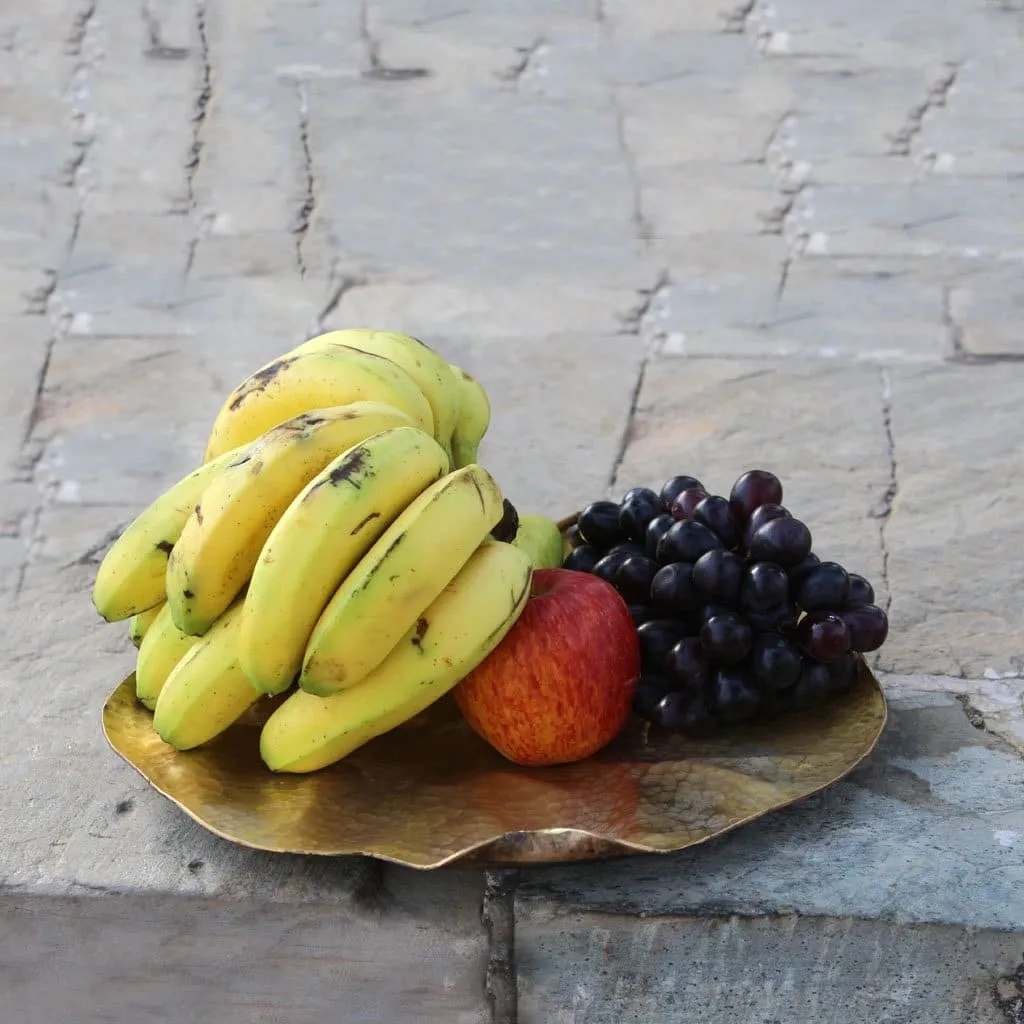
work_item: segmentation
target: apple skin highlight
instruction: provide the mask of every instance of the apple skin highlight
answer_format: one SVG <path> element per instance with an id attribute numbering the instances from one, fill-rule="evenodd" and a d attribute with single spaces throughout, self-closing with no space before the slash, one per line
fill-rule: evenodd
<path id="1" fill-rule="evenodd" d="M 474 731 L 509 760 L 524 766 L 546 766 L 577 761 L 592 755 L 611 741 L 627 721 L 640 670 L 640 650 L 635 626 L 624 601 L 610 584 L 593 575 L 559 568 L 534 571 L 529 600 L 515 625 L 496 649 L 453 691 L 458 708 Z"/>

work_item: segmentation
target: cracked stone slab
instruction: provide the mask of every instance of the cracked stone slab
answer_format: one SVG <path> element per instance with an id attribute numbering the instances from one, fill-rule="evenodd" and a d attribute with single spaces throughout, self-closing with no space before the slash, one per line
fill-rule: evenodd
<path id="1" fill-rule="evenodd" d="M 834 256 L 889 256 L 902 255 L 923 258 L 973 255 L 993 258 L 1014 254 L 1020 259 L 1024 214 L 1014 211 L 1024 211 L 1024 180 L 962 181 L 934 176 L 910 185 L 869 184 L 805 189 L 799 200 L 807 230 L 813 233 L 820 250 Z"/>
<path id="2" fill-rule="evenodd" d="M 613 115 L 608 111 L 546 105 L 495 90 L 433 104 L 378 89 L 347 91 L 327 81 L 308 86 L 314 161 L 323 168 L 320 225 L 344 259 L 372 267 L 387 267 L 403 276 L 461 274 L 470 265 L 477 276 L 510 284 L 524 278 L 551 283 L 589 281 L 594 286 L 631 280 L 636 266 L 631 219 L 632 188 L 622 158 Z"/>
<path id="3" fill-rule="evenodd" d="M 967 355 L 987 357 L 1006 356 L 1024 358 L 1024 267 L 1000 267 L 988 273 L 981 273 L 952 287 L 949 294 L 949 311 L 952 327 L 957 333 L 957 344 Z"/>
<path id="4" fill-rule="evenodd" d="M 1019 583 L 1024 576 L 1024 525 L 1018 512 L 1024 469 L 1020 440 L 1020 397 L 1024 384 L 1024 365 L 1010 364 L 962 368 L 951 366 L 895 366 L 891 369 L 892 423 L 898 490 L 886 531 L 892 600 L 890 637 L 881 652 L 881 667 L 893 672 L 981 676 L 989 669 L 999 672 L 1024 669 L 1024 600 Z"/>
<path id="5" fill-rule="evenodd" d="M 778 474 L 784 485 L 784 503 L 811 527 L 815 551 L 824 559 L 837 561 L 869 578 L 881 594 L 885 590 L 878 525 L 870 515 L 888 486 L 888 456 L 882 416 L 883 385 L 877 368 L 782 360 L 682 359 L 655 357 L 647 367 L 618 480 L 619 491 L 637 485 L 659 486 L 668 477 L 684 472 L 698 477 L 715 493 L 728 493 L 735 479 L 748 468 L 767 468 Z"/>

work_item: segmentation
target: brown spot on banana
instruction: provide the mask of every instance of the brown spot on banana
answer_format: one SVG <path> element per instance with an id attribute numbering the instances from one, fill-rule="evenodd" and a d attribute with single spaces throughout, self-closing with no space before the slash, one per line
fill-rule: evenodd
<path id="1" fill-rule="evenodd" d="M 380 517 L 380 512 L 371 512 L 350 531 L 350 536 L 356 536 L 367 524 Z"/>
<path id="2" fill-rule="evenodd" d="M 195 596 L 194 592 L 190 589 L 185 588 L 182 592 L 183 597 L 187 600 L 192 600 Z"/>
<path id="3" fill-rule="evenodd" d="M 471 474 L 469 477 L 478 496 L 482 508 L 486 513 L 487 505 L 482 490 L 476 476 Z"/>
<path id="4" fill-rule="evenodd" d="M 422 616 L 416 620 L 415 629 L 415 633 L 411 641 L 413 645 L 422 651 L 422 641 L 429 627 L 429 621 Z"/>
<path id="5" fill-rule="evenodd" d="M 156 544 L 156 548 L 169 556 L 173 549 L 173 543 L 166 540 L 162 540 Z"/>
<path id="6" fill-rule="evenodd" d="M 202 513 L 201 504 L 197 504 L 194 509 L 194 513 L 196 517 L 197 523 L 201 526 L 203 523 L 203 515 Z"/>
<path id="7" fill-rule="evenodd" d="M 296 356 L 286 356 L 274 361 L 255 373 L 242 385 L 236 391 L 228 406 L 231 411 L 237 410 L 252 394 L 265 391 L 268 385 L 275 380 L 280 373 L 297 360 Z"/>

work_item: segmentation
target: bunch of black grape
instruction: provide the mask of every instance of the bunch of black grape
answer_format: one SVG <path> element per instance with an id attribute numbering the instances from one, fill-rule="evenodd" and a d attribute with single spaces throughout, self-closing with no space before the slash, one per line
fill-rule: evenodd
<path id="1" fill-rule="evenodd" d="M 783 487 L 775 474 L 753 469 L 738 478 L 728 498 L 708 493 L 698 479 L 681 475 L 668 480 L 659 493 L 644 487 L 632 488 L 619 503 L 599 500 L 583 510 L 571 536 L 574 547 L 564 561 L 565 568 L 593 573 L 612 584 L 626 601 L 637 627 L 643 667 L 633 707 L 641 717 L 665 728 L 703 736 L 720 726 L 819 705 L 854 685 L 858 671 L 854 652 L 876 651 L 888 634 L 887 614 L 875 604 L 871 583 L 834 562 L 823 562 L 813 553 L 810 529 L 782 505 Z"/>

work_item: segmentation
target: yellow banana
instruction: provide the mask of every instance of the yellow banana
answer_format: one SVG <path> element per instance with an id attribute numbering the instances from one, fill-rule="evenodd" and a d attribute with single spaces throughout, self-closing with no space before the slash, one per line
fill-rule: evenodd
<path id="1" fill-rule="evenodd" d="M 129 621 L 129 638 L 135 647 L 139 648 L 146 633 L 159 613 L 165 606 L 165 602 L 144 611 L 135 614 Z"/>
<path id="2" fill-rule="evenodd" d="M 337 455 L 379 431 L 409 424 L 409 417 L 393 407 L 377 403 L 359 402 L 344 406 L 309 411 L 271 429 L 223 469 L 204 494 L 187 521 L 167 565 L 166 594 L 175 624 L 184 632 L 201 636 L 234 600 L 250 578 L 263 546 L 277 521 L 301 489 Z"/>
<path id="3" fill-rule="evenodd" d="M 198 642 L 198 638 L 181 632 L 175 625 L 168 605 L 164 604 L 144 637 L 139 652 L 136 669 L 136 697 L 143 705 L 152 711 L 167 679 L 180 661 Z"/>
<path id="4" fill-rule="evenodd" d="M 242 604 L 236 604 L 225 613 L 182 659 L 170 674 L 157 699 L 153 721 L 154 730 L 166 742 L 180 750 L 191 749 L 212 740 L 240 718 L 261 696 L 252 688 L 241 669 L 238 658 L 238 631 Z"/>
<path id="5" fill-rule="evenodd" d="M 313 630 L 304 659 L 299 684 L 304 691 L 324 696 L 355 685 L 377 666 L 462 567 L 503 514 L 502 496 L 496 482 L 481 466 L 472 465 L 450 473 L 426 489 L 394 520 L 338 588 Z"/>
<path id="6" fill-rule="evenodd" d="M 216 418 L 206 450 L 205 459 L 209 460 L 224 451 L 252 441 L 274 426 L 310 410 L 364 401 L 383 402 L 403 411 L 415 425 L 432 435 L 434 430 L 433 414 L 424 394 L 404 370 L 389 359 L 342 346 L 290 353 L 266 365 L 237 387 L 227 400 Z"/>
<path id="7" fill-rule="evenodd" d="M 489 399 L 483 386 L 467 372 L 456 366 L 451 364 L 459 389 L 459 413 L 452 439 L 453 464 L 458 468 L 477 462 L 479 446 L 490 424 L 491 411 Z"/>
<path id="8" fill-rule="evenodd" d="M 419 387 L 430 404 L 434 422 L 433 437 L 450 453 L 451 438 L 458 418 L 459 404 L 459 386 L 449 365 L 441 356 L 423 342 L 409 335 L 394 332 L 366 329 L 349 329 L 325 333 L 302 344 L 294 351 L 299 352 L 329 348 L 338 345 L 372 353 L 390 359 L 404 370 Z"/>
<path id="9" fill-rule="evenodd" d="M 325 698 L 297 690 L 268 719 L 261 732 L 260 748 L 263 760 L 273 771 L 298 773 L 315 771 L 339 760 L 368 741 L 414 717 L 460 682 L 497 646 L 516 621 L 529 596 L 531 573 L 529 557 L 508 543 L 486 540 L 388 655 L 363 681 L 353 688 Z"/>
<path id="10" fill-rule="evenodd" d="M 340 455 L 307 484 L 275 524 L 254 569 L 245 600 L 239 641 L 241 665 L 253 686 L 264 693 L 280 693 L 292 683 L 300 670 L 305 649 L 316 623 L 335 590 L 386 528 L 424 489 L 449 472 L 448 456 L 437 442 L 413 426 L 381 431 Z"/>
<path id="11" fill-rule="evenodd" d="M 194 471 L 167 490 L 137 517 L 118 538 L 102 560 L 94 582 L 92 602 L 106 621 L 122 620 L 161 604 L 165 598 L 165 579 L 168 557 L 188 518 L 208 485 L 237 453 L 229 452 Z"/>

